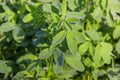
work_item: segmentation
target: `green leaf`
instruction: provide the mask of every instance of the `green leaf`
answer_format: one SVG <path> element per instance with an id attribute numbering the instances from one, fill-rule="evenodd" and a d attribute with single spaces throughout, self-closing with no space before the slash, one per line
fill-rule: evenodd
<path id="1" fill-rule="evenodd" d="M 33 78 L 34 76 L 35 75 L 30 72 L 26 71 L 22 71 L 23 74 L 28 76 L 29 78 Z"/>
<path id="2" fill-rule="evenodd" d="M 108 0 L 102 0 L 101 5 L 102 3 L 102 8 L 105 10 L 107 6 L 108 2 Z"/>
<path id="3" fill-rule="evenodd" d="M 64 31 L 60 31 L 57 35 L 56 33 L 55 37 L 53 37 L 52 45 L 55 46 L 59 44 L 64 40 L 66 35 L 66 31 L 62 30 Z"/>
<path id="4" fill-rule="evenodd" d="M 77 49 L 77 45 L 75 40 L 73 38 L 70 32 L 68 32 L 66 38 L 68 47 L 72 54 L 76 54 Z"/>
<path id="5" fill-rule="evenodd" d="M 115 47 L 117 52 L 120 53 L 120 41 L 118 41 L 116 45 L 116 47 Z"/>
<path id="6" fill-rule="evenodd" d="M 102 58 L 104 62 L 104 63 L 109 64 L 110 64 L 111 60 L 111 55 L 113 48 L 111 44 L 110 43 L 102 42 L 101 43 L 97 45 L 97 50 L 95 54 L 97 54 L 96 57 L 96 59 L 94 60 L 99 61 L 100 59 L 101 58 Z"/>
<path id="7" fill-rule="evenodd" d="M 62 71 L 63 75 L 62 73 L 61 76 L 67 79 L 71 78 L 69 77 L 76 75 L 74 74 L 78 74 L 74 68 L 70 68 L 72 67 L 66 64 L 65 63 L 63 69 L 62 67 Z"/>
<path id="8" fill-rule="evenodd" d="M 100 21 L 103 16 L 103 10 L 99 7 L 101 6 L 99 6 L 95 8 L 93 13 L 91 14 L 94 20 L 99 21 Z"/>
<path id="9" fill-rule="evenodd" d="M 99 41 L 100 40 L 100 36 L 97 31 L 93 30 L 87 30 L 86 33 L 92 40 Z"/>
<path id="10" fill-rule="evenodd" d="M 85 57 L 84 64 L 89 67 L 91 66 L 93 62 L 92 61 L 88 56 L 86 59 Z"/>
<path id="11" fill-rule="evenodd" d="M 120 13 L 120 1 L 118 0 L 110 0 L 108 1 L 109 3 L 109 7 L 112 11 Z"/>
<path id="12" fill-rule="evenodd" d="M 0 42 L 1 42 L 7 37 L 5 36 L 1 37 L 0 38 Z"/>
<path id="13" fill-rule="evenodd" d="M 20 4 L 23 5 L 25 2 L 25 0 L 20 0 Z"/>
<path id="14" fill-rule="evenodd" d="M 54 13 L 50 14 L 52 15 L 52 18 L 54 22 L 52 22 L 51 27 L 54 25 L 58 24 L 58 22 L 60 22 L 60 19 L 58 15 Z M 60 24 L 61 23 L 59 23 L 59 24 Z"/>
<path id="15" fill-rule="evenodd" d="M 36 62 L 33 62 L 31 63 L 27 66 L 26 71 L 29 71 L 34 69 L 35 67 L 36 69 Z"/>
<path id="16" fill-rule="evenodd" d="M 71 18 L 82 19 L 86 17 L 86 15 L 84 13 L 80 12 L 67 12 L 66 17 L 67 18 Z"/>
<path id="17" fill-rule="evenodd" d="M 32 13 L 28 13 L 28 14 L 24 16 L 23 21 L 24 22 L 26 23 L 29 22 L 34 19 L 32 15 Z"/>
<path id="18" fill-rule="evenodd" d="M 75 2 L 77 6 L 81 6 L 83 2 L 83 0 L 75 0 Z"/>
<path id="19" fill-rule="evenodd" d="M 110 11 L 111 10 L 107 10 L 106 21 L 107 19 L 108 24 L 110 27 L 114 27 L 114 21 L 113 16 Z"/>
<path id="20" fill-rule="evenodd" d="M 3 13 L 0 13 L 0 20 L 1 20 L 7 15 L 4 11 Z"/>
<path id="21" fill-rule="evenodd" d="M 32 8 L 29 6 L 31 5 L 25 4 L 25 8 L 28 12 L 32 12 Z"/>
<path id="22" fill-rule="evenodd" d="M 77 31 L 76 32 L 82 29 L 82 25 L 76 24 L 70 24 L 73 31 Z M 80 32 L 82 36 L 83 36 L 83 32 Z M 84 39 L 84 38 L 83 37 L 83 39 Z"/>
<path id="23" fill-rule="evenodd" d="M 106 64 L 110 64 L 111 61 L 111 56 L 110 55 L 112 51 L 112 45 L 109 44 L 107 43 L 107 44 L 106 43 L 103 44 L 102 42 L 102 45 L 104 49 L 102 49 L 103 51 L 101 51 L 101 54 L 102 54 L 102 58 Z M 111 50 L 110 49 L 111 49 Z M 110 50 L 110 51 L 109 51 Z"/>
<path id="24" fill-rule="evenodd" d="M 52 5 L 51 7 L 52 11 L 53 12 L 57 14 L 59 14 L 59 8 L 56 7 Z"/>
<path id="25" fill-rule="evenodd" d="M 39 37 L 43 38 L 47 36 L 46 32 L 44 31 L 39 31 L 35 33 L 35 37 Z"/>
<path id="26" fill-rule="evenodd" d="M 74 10 L 77 6 L 75 4 L 75 0 L 68 0 L 68 8 L 72 10 Z"/>
<path id="27" fill-rule="evenodd" d="M 13 37 L 15 41 L 19 43 L 23 42 L 23 41 L 25 37 L 25 33 L 22 29 L 21 27 L 17 26 L 16 27 L 12 32 Z"/>
<path id="28" fill-rule="evenodd" d="M 93 60 L 98 63 L 100 62 L 101 58 L 101 51 L 100 53 L 101 49 L 101 46 L 98 44 L 95 48 L 95 53 L 93 57 Z"/>
<path id="29" fill-rule="evenodd" d="M 56 30 L 59 31 L 62 27 L 64 23 L 63 21 L 62 21 L 58 23 L 56 27 Z"/>
<path id="30" fill-rule="evenodd" d="M 53 52 L 49 52 L 49 49 L 47 48 L 45 49 L 44 49 L 40 52 L 39 57 L 39 59 L 44 59 L 48 58 L 53 55 Z"/>
<path id="31" fill-rule="evenodd" d="M 84 36 L 81 32 L 75 31 L 72 32 L 73 35 L 72 35 L 75 40 L 76 40 L 77 44 L 78 44 L 82 43 L 86 41 Z"/>
<path id="32" fill-rule="evenodd" d="M 94 44 L 91 42 L 90 41 L 89 48 L 89 53 L 93 56 L 95 49 Z"/>
<path id="33" fill-rule="evenodd" d="M 47 3 L 43 5 L 43 9 L 44 11 L 52 13 L 50 12 L 52 12 L 51 8 L 51 4 Z"/>
<path id="34" fill-rule="evenodd" d="M 4 73 L 5 74 L 9 73 L 12 69 L 3 61 L 0 61 L 0 73 Z"/>
<path id="35" fill-rule="evenodd" d="M 15 17 L 16 15 L 14 11 L 12 11 L 10 7 L 9 7 L 5 4 L 6 5 L 2 5 L 2 6 L 5 11 L 7 15 L 7 18 L 5 18 L 9 21 L 13 21 L 14 23 Z"/>
<path id="36" fill-rule="evenodd" d="M 10 0 L 10 2 L 13 6 L 16 2 L 16 0 Z"/>
<path id="37" fill-rule="evenodd" d="M 22 72 L 21 70 L 21 72 L 17 72 L 13 78 L 14 79 L 16 80 L 21 79 L 25 76 Z"/>
<path id="38" fill-rule="evenodd" d="M 86 51 L 87 53 L 87 51 L 89 47 L 89 42 L 86 42 L 82 44 L 79 46 L 79 53 L 83 55 Z"/>
<path id="39" fill-rule="evenodd" d="M 104 62 L 101 58 L 100 61 L 94 61 L 92 64 L 92 65 L 94 68 L 98 68 L 104 66 L 105 63 Z"/>
<path id="40" fill-rule="evenodd" d="M 61 17 L 63 21 L 65 19 L 66 13 L 66 8 L 67 8 L 66 4 L 66 0 L 63 0 L 62 5 L 62 17 Z"/>
<path id="41" fill-rule="evenodd" d="M 79 21 L 78 19 L 74 18 L 66 18 L 65 20 L 69 23 L 75 23 Z"/>
<path id="42" fill-rule="evenodd" d="M 57 14 L 59 14 L 59 11 L 61 11 L 61 2 L 60 4 L 59 0 L 52 0 L 52 11 Z"/>
<path id="43" fill-rule="evenodd" d="M 72 31 L 72 27 L 71 24 L 69 24 L 66 20 L 64 26 L 65 26 L 65 30 L 70 31 Z"/>
<path id="44" fill-rule="evenodd" d="M 52 0 L 38 0 L 45 3 L 48 2 L 52 2 Z"/>
<path id="45" fill-rule="evenodd" d="M 59 74 L 62 73 L 62 66 L 60 66 L 56 64 L 56 66 L 54 63 L 53 68 L 55 74 Z"/>
<path id="46" fill-rule="evenodd" d="M 20 57 L 19 59 L 18 57 L 17 63 L 19 63 L 25 60 L 29 60 L 27 59 L 32 60 L 37 60 L 39 58 L 37 56 L 31 53 L 27 54 L 25 54 L 25 55 Z"/>
<path id="47" fill-rule="evenodd" d="M 1 25 L 0 26 L 0 32 L 7 32 L 12 31 L 15 27 L 15 25 L 9 22 L 6 22 Z"/>
<path id="48" fill-rule="evenodd" d="M 66 55 L 65 58 L 66 63 L 70 65 L 70 66 L 76 70 L 80 71 L 84 71 L 85 70 L 84 66 L 81 62 L 81 60 L 80 62 L 81 57 L 79 53 L 75 53 L 77 54 L 70 55 Z"/>
<path id="49" fill-rule="evenodd" d="M 62 50 L 61 52 L 58 48 L 56 51 L 55 49 L 54 56 L 55 63 L 59 66 L 63 66 L 64 62 L 64 57 L 62 53 Z"/>
<path id="50" fill-rule="evenodd" d="M 97 77 L 102 76 L 106 74 L 106 71 L 97 69 L 95 69 L 92 73 L 94 77 Z"/>
<path id="51" fill-rule="evenodd" d="M 115 28 L 113 32 L 113 37 L 114 39 L 118 39 L 120 36 L 120 26 L 119 26 Z"/>

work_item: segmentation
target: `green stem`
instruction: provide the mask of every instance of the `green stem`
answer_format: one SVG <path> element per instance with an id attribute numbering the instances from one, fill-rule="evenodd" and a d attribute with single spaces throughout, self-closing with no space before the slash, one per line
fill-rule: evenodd
<path id="1" fill-rule="evenodd" d="M 84 75 L 83 74 L 82 80 L 86 80 L 86 76 Z"/>
<path id="2" fill-rule="evenodd" d="M 113 57 L 112 60 L 112 68 L 114 68 L 114 63 L 115 65 Z"/>

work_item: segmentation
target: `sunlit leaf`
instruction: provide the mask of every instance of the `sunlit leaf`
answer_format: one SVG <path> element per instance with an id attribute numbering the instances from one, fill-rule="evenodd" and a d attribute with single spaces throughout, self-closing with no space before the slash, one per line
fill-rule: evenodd
<path id="1" fill-rule="evenodd" d="M 10 2 L 12 5 L 16 3 L 16 0 L 10 0 Z"/>
<path id="2" fill-rule="evenodd" d="M 16 20 L 15 21 L 16 17 L 16 13 L 9 7 L 7 7 L 9 6 L 5 4 L 3 5 L 2 6 L 7 15 L 6 20 L 7 21 L 12 21 L 14 24 Z"/>
<path id="3" fill-rule="evenodd" d="M 0 32 L 7 32 L 12 31 L 15 27 L 15 25 L 9 22 L 6 22 L 1 25 L 0 26 Z"/>
<path id="4" fill-rule="evenodd" d="M 1 60 L 0 63 L 0 73 L 2 73 L 6 74 L 10 72 L 12 70 L 5 62 Z"/>
<path id="5" fill-rule="evenodd" d="M 92 61 L 91 59 L 87 57 L 84 61 L 84 64 L 89 67 L 91 66 L 93 62 Z"/>
<path id="6" fill-rule="evenodd" d="M 78 20 L 79 19 L 73 18 L 66 18 L 66 21 L 70 23 L 76 23 Z"/>
<path id="7" fill-rule="evenodd" d="M 112 45 L 110 43 L 102 42 L 100 43 L 101 47 L 101 51 L 100 52 L 102 53 L 100 53 L 102 57 L 102 59 L 103 59 L 105 63 L 110 64 L 111 60 L 111 53 L 113 49 Z"/>
<path id="8" fill-rule="evenodd" d="M 77 48 L 77 46 L 76 41 L 75 41 L 70 33 L 71 32 L 68 32 L 66 38 L 68 47 L 72 54 L 76 54 Z"/>
<path id="9" fill-rule="evenodd" d="M 113 16 L 109 10 L 107 10 L 107 14 L 106 17 L 108 24 L 110 27 L 114 27 L 114 21 Z"/>
<path id="10" fill-rule="evenodd" d="M 20 4 L 23 5 L 25 1 L 26 0 L 20 0 Z"/>
<path id="11" fill-rule="evenodd" d="M 118 0 L 110 0 L 108 1 L 109 3 L 109 8 L 113 11 L 120 13 L 120 1 Z"/>
<path id="12" fill-rule="evenodd" d="M 50 57 L 51 55 L 52 57 L 53 52 L 49 52 L 49 49 L 47 48 L 45 49 L 43 49 L 39 54 L 39 59 L 45 59 Z"/>
<path id="13" fill-rule="evenodd" d="M 61 16 L 62 20 L 65 18 L 66 14 L 67 5 L 66 4 L 66 0 L 63 0 L 62 5 L 62 18 Z"/>
<path id="14" fill-rule="evenodd" d="M 35 55 L 30 53 L 25 55 L 24 55 L 20 57 L 17 61 L 17 63 L 19 63 L 25 60 L 37 60 L 39 58 Z"/>
<path id="15" fill-rule="evenodd" d="M 47 12 L 51 12 L 49 13 L 53 12 L 51 10 L 51 4 L 47 3 L 43 5 L 43 10 Z"/>
<path id="16" fill-rule="evenodd" d="M 82 54 L 86 54 L 84 53 L 88 50 L 89 46 L 89 42 L 86 42 L 82 44 L 79 46 L 79 53 Z"/>
<path id="17" fill-rule="evenodd" d="M 68 64 L 73 68 L 76 70 L 80 71 L 84 71 L 85 70 L 84 66 L 81 62 L 81 60 L 80 62 L 81 57 L 79 53 L 72 55 L 67 55 L 66 54 L 65 59 L 67 63 Z"/>
<path id="18" fill-rule="evenodd" d="M 77 6 L 75 4 L 75 0 L 68 0 L 68 5 L 69 9 L 74 10 Z"/>
<path id="19" fill-rule="evenodd" d="M 7 15 L 4 11 L 3 13 L 0 13 L 0 20 L 1 20 Z"/>
<path id="20" fill-rule="evenodd" d="M 120 30 L 120 26 L 119 26 L 115 28 L 113 32 L 113 38 L 116 39 L 120 37 L 120 33 L 119 35 Z"/>
<path id="21" fill-rule="evenodd" d="M 60 66 L 56 64 L 56 66 L 54 63 L 53 67 L 53 71 L 54 69 L 55 74 L 59 74 L 62 73 L 62 66 Z"/>
<path id="22" fill-rule="evenodd" d="M 39 0 L 37 1 L 46 2 L 52 2 L 52 0 Z"/>
<path id="23" fill-rule="evenodd" d="M 92 72 L 94 77 L 104 76 L 103 75 L 107 73 L 103 70 L 96 69 Z"/>
<path id="24" fill-rule="evenodd" d="M 19 43 L 23 41 L 25 37 L 25 32 L 22 30 L 23 29 L 18 26 L 16 26 L 16 27 L 12 32 L 13 37 L 15 41 Z"/>
<path id="25" fill-rule="evenodd" d="M 97 21 L 100 21 L 103 15 L 103 11 L 102 10 L 99 6 L 95 8 L 93 13 L 92 14 L 93 19 Z"/>
<path id="26" fill-rule="evenodd" d="M 53 37 L 52 45 L 56 46 L 57 45 L 61 43 L 65 38 L 66 34 L 66 31 L 62 30 L 64 31 L 61 31 Z"/>
<path id="27" fill-rule="evenodd" d="M 83 13 L 79 12 L 67 12 L 66 17 L 67 18 L 71 18 L 82 19 L 86 17 L 87 16 Z"/>
<path id="28" fill-rule="evenodd" d="M 102 3 L 102 8 L 105 9 L 106 9 L 108 2 L 108 0 L 102 0 L 101 5 Z"/>
<path id="29" fill-rule="evenodd" d="M 119 54 L 120 52 L 120 41 L 118 41 L 116 45 L 116 50 Z"/>
<path id="30" fill-rule="evenodd" d="M 28 13 L 28 14 L 24 16 L 23 21 L 24 22 L 26 23 L 29 22 L 34 19 L 31 13 Z"/>
<path id="31" fill-rule="evenodd" d="M 101 59 L 101 51 L 100 53 L 101 49 L 101 46 L 99 45 L 98 44 L 95 48 L 95 53 L 93 57 L 93 60 L 98 63 L 99 63 L 99 62 Z"/>
<path id="32" fill-rule="evenodd" d="M 97 45 L 94 59 L 96 61 L 101 61 L 99 60 L 103 59 L 104 63 L 109 64 L 110 64 L 111 60 L 111 55 L 113 48 L 111 44 L 110 43 L 102 42 L 101 43 Z"/>
<path id="33" fill-rule="evenodd" d="M 100 40 L 100 36 L 97 31 L 93 30 L 89 30 L 85 32 L 87 33 L 87 34 L 92 40 L 99 41 Z"/>
<path id="34" fill-rule="evenodd" d="M 75 40 L 76 40 L 77 44 L 82 43 L 86 41 L 84 36 L 81 32 L 75 31 L 74 30 L 72 34 L 74 35 L 72 35 Z M 75 26 L 74 25 L 74 27 L 75 27 Z"/>
<path id="35" fill-rule="evenodd" d="M 92 42 L 90 42 L 89 45 L 89 52 L 92 56 L 94 54 L 95 50 L 95 48 Z"/>

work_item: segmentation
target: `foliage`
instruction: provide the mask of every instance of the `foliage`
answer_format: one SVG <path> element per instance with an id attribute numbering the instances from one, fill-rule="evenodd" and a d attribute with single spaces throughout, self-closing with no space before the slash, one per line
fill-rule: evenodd
<path id="1" fill-rule="evenodd" d="M 120 0 L 0 0 L 0 79 L 5 80 L 120 80 L 120 62 L 119 64 L 120 57 Z"/>

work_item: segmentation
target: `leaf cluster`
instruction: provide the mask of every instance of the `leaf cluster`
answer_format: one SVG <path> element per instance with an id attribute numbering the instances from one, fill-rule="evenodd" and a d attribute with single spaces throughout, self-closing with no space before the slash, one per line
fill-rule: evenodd
<path id="1" fill-rule="evenodd" d="M 120 62 L 119 64 L 120 57 L 120 0 L 0 0 L 0 79 L 5 80 L 120 80 Z"/>

